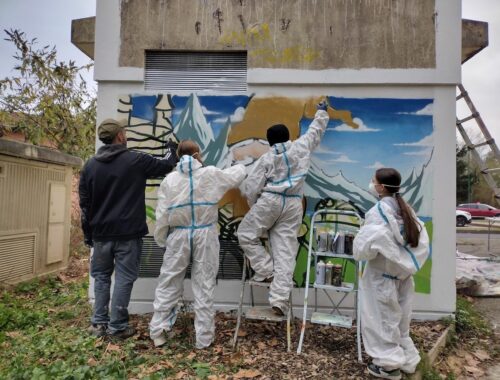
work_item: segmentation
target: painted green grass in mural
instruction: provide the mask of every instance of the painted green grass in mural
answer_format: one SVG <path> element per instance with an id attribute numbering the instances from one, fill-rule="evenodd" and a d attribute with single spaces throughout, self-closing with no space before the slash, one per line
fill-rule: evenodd
<path id="1" fill-rule="evenodd" d="M 152 206 L 147 205 L 145 206 L 146 210 L 146 214 L 147 218 L 151 219 L 152 221 L 156 221 L 156 217 L 155 210 Z"/>

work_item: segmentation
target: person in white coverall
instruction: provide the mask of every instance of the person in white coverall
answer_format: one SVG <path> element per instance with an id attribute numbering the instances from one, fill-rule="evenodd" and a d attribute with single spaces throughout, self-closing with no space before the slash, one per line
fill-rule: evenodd
<path id="1" fill-rule="evenodd" d="M 158 191 L 158 199 L 156 211 L 156 226 L 154 236 L 158 245 L 166 248 L 154 300 L 154 314 L 150 323 L 150 336 L 157 347 L 166 343 L 165 332 L 170 331 L 176 320 L 179 300 L 183 293 L 183 282 L 188 265 L 192 259 L 191 281 L 194 297 L 196 348 L 201 349 L 208 347 L 213 342 L 215 329 L 213 301 L 219 262 L 219 245 L 217 225 L 218 217 L 218 202 L 228 190 L 239 186 L 246 176 L 246 168 L 241 164 L 222 170 L 212 166 L 203 167 L 200 158 L 199 145 L 189 140 L 179 143 L 178 154 L 180 160 L 177 165 L 177 170 L 166 177 L 162 182 Z"/>
<path id="2" fill-rule="evenodd" d="M 319 104 L 315 117 L 307 132 L 295 141 L 289 141 L 289 132 L 285 125 L 276 125 L 268 129 L 267 138 L 270 145 L 269 151 L 259 158 L 240 189 L 251 207 L 241 222 L 237 232 L 239 243 L 255 272 L 253 281 L 272 281 L 270 286 L 269 301 L 276 314 L 281 315 L 287 314 L 290 291 L 293 287 L 293 276 L 298 248 L 297 236 L 303 215 L 302 201 L 304 182 L 309 170 L 312 152 L 319 145 L 329 120 L 326 101 Z M 268 234 L 272 255 L 267 253 L 260 239 Z"/>
<path id="3" fill-rule="evenodd" d="M 413 373 L 420 360 L 420 356 L 409 334 L 414 288 L 413 276 L 424 264 L 429 254 L 429 238 L 424 225 L 417 217 L 409 205 L 404 201 L 399 192 L 401 180 L 400 174 L 394 169 L 382 168 L 377 171 L 370 185 L 370 191 L 381 198 L 376 205 L 367 212 L 365 222 L 354 240 L 353 253 L 356 260 L 367 261 L 360 282 L 360 297 L 362 334 L 365 350 L 372 360 L 368 367 L 368 372 L 377 377 L 392 379 L 401 379 L 401 370 L 407 373 Z"/>

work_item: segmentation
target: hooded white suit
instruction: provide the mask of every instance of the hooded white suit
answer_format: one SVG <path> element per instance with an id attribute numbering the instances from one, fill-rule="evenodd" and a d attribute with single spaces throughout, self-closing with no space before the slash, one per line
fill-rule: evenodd
<path id="1" fill-rule="evenodd" d="M 304 182 L 310 166 L 310 157 L 313 150 L 319 145 L 329 119 L 328 113 L 320 109 L 305 134 L 293 142 L 289 141 L 273 145 L 268 152 L 259 158 L 248 177 L 244 182 L 241 190 L 246 197 L 251 208 L 240 224 L 237 232 L 239 243 L 250 262 L 251 266 L 256 273 L 254 279 L 258 281 L 274 276 L 270 289 L 269 298 L 271 306 L 276 306 L 286 313 L 290 291 L 293 287 L 293 274 L 298 247 L 297 234 L 302 221 L 302 199 Z M 260 240 L 268 232 L 272 256 L 267 253 Z"/>
<path id="2" fill-rule="evenodd" d="M 360 296 L 362 335 L 365 349 L 368 355 L 372 357 L 374 364 L 388 370 L 399 369 L 412 374 L 420 360 L 419 354 L 409 334 L 414 288 L 413 275 L 423 266 L 429 254 L 429 238 L 424 224 L 418 220 L 421 230 L 417 248 L 410 247 L 405 241 L 402 234 L 403 224 L 396 198 L 385 197 L 367 212 L 365 222 L 354 240 L 354 259 L 367 261 L 360 283 Z"/>
<path id="3" fill-rule="evenodd" d="M 158 346 L 166 342 L 162 331 L 169 331 L 175 322 L 177 314 L 177 304 L 183 293 L 183 282 L 187 268 L 192 258 L 192 269 L 191 276 L 194 299 L 196 347 L 201 349 L 209 346 L 213 342 L 215 328 L 214 319 L 213 300 L 219 261 L 219 244 L 217 227 L 218 213 L 218 202 L 228 190 L 238 186 L 245 177 L 246 173 L 244 165 L 237 165 L 224 170 L 212 166 L 202 167 L 201 163 L 192 157 L 187 155 L 182 157 L 177 165 L 177 170 L 168 175 L 162 182 L 158 191 L 158 201 L 156 211 L 156 226 L 154 236 L 158 245 L 166 248 L 157 287 L 155 293 L 154 314 L 150 324 L 150 336 Z"/>

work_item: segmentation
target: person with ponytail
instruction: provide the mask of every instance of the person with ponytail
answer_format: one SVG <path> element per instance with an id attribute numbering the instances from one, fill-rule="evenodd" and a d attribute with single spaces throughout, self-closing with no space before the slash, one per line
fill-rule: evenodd
<path id="1" fill-rule="evenodd" d="M 367 371 L 375 377 L 390 379 L 401 379 L 401 371 L 413 374 L 421 358 L 409 334 L 414 288 L 413 276 L 424 264 L 429 254 L 429 238 L 423 222 L 419 220 L 412 208 L 405 201 L 400 194 L 401 174 L 393 168 L 382 168 L 377 170 L 369 186 L 371 191 L 380 200 L 366 214 L 365 222 L 354 240 L 354 259 L 366 262 L 359 286 L 360 290 L 361 322 L 362 334 L 365 350 L 372 359 Z"/>

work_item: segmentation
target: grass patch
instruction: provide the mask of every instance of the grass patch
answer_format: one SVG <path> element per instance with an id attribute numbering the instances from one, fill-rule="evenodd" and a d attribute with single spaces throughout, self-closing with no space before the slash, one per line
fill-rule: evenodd
<path id="1" fill-rule="evenodd" d="M 458 295 L 457 302 L 455 320 L 455 332 L 462 338 L 475 338 L 487 335 L 491 335 L 491 329 L 488 323 L 481 314 L 477 311 L 469 300 Z"/>
<path id="2" fill-rule="evenodd" d="M 134 377 L 148 379 L 162 379 L 176 376 L 180 373 L 185 377 L 205 379 L 214 374 L 232 373 L 235 369 L 197 359 L 189 339 L 179 339 L 167 349 L 155 349 L 147 336 L 144 323 L 143 331 L 133 338 L 122 342 L 115 342 L 105 338 L 95 338 L 88 335 L 86 331 L 91 311 L 87 296 L 88 290 L 88 281 L 84 279 L 73 282 L 63 283 L 56 277 L 50 277 L 43 280 L 35 280 L 19 284 L 15 287 L 0 289 L 0 379 L 118 379 Z"/>

